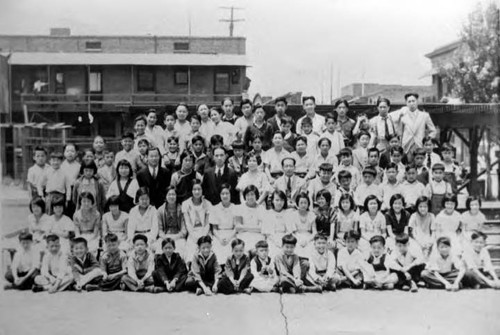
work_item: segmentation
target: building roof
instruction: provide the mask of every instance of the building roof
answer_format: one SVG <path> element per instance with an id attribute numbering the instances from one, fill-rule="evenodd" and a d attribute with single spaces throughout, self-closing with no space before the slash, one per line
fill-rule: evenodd
<path id="1" fill-rule="evenodd" d="M 440 55 L 444 53 L 451 52 L 458 48 L 463 42 L 462 40 L 458 40 L 451 43 L 442 46 L 425 55 L 425 57 L 430 58 Z"/>
<path id="2" fill-rule="evenodd" d="M 132 54 L 118 53 L 59 53 L 37 52 L 16 52 L 2 55 L 9 57 L 8 63 L 12 65 L 146 65 L 159 66 L 163 65 L 194 66 L 248 66 L 247 60 L 245 55 L 228 54 L 194 54 L 190 53 L 152 54 L 140 54 L 136 53 Z"/>

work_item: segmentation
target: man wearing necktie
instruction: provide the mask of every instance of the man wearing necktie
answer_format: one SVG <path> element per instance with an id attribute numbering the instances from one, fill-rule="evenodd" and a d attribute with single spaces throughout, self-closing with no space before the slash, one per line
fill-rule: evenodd
<path id="1" fill-rule="evenodd" d="M 221 202 L 220 195 L 222 184 L 227 182 L 231 187 L 231 202 L 239 205 L 239 195 L 236 186 L 238 181 L 238 177 L 235 171 L 225 164 L 226 160 L 226 152 L 224 148 L 215 148 L 213 154 L 215 165 L 213 168 L 207 169 L 203 176 L 202 187 L 204 196 L 213 206 Z"/>
<path id="2" fill-rule="evenodd" d="M 371 146 L 376 146 L 381 152 L 385 151 L 388 147 L 388 143 L 390 138 L 395 132 L 394 125 L 390 115 L 388 113 L 390 109 L 390 103 L 389 99 L 384 98 L 380 98 L 377 102 L 377 109 L 379 113 L 378 115 L 372 118 L 369 122 L 370 126 L 371 140 Z"/>
<path id="3" fill-rule="evenodd" d="M 161 166 L 161 155 L 158 148 L 149 148 L 147 152 L 148 166 L 137 172 L 137 181 L 140 187 L 148 187 L 151 204 L 158 208 L 165 202 L 166 192 L 171 180 L 171 172 L 167 169 Z"/>
<path id="4" fill-rule="evenodd" d="M 298 177 L 295 173 L 295 168 L 296 162 L 293 157 L 284 157 L 281 162 L 284 173 L 284 175 L 278 178 L 273 185 L 275 189 L 284 192 L 287 198 L 289 208 L 295 208 L 295 199 L 298 194 L 305 188 L 306 182 L 303 178 Z"/>

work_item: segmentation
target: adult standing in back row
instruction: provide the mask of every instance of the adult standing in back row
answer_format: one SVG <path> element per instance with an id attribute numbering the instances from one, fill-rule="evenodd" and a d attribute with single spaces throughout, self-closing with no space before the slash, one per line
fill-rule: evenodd
<path id="1" fill-rule="evenodd" d="M 402 146 L 405 154 L 409 156 L 410 160 L 412 160 L 412 154 L 415 149 L 424 147 L 422 141 L 425 136 L 429 136 L 433 138 L 436 136 L 436 129 L 428 113 L 418 109 L 418 101 L 419 95 L 416 93 L 407 93 L 405 96 L 406 106 L 390 114 L 391 118 L 398 124 L 400 130 Z"/>
<path id="2" fill-rule="evenodd" d="M 313 132 L 317 133 L 318 135 L 322 134 L 325 127 L 325 118 L 321 115 L 317 114 L 315 111 L 316 106 L 315 101 L 315 96 L 307 96 L 302 98 L 303 108 L 306 113 L 306 115 L 300 118 L 297 122 L 296 130 L 298 135 L 303 135 L 302 126 L 302 122 L 305 117 L 309 117 L 312 121 L 313 125 Z"/>
<path id="3" fill-rule="evenodd" d="M 158 208 L 165 202 L 166 193 L 171 181 L 171 171 L 161 166 L 161 158 L 160 149 L 156 148 L 148 148 L 146 155 L 147 155 L 147 166 L 140 170 L 137 174 L 137 181 L 140 187 L 147 187 L 151 204 Z"/>

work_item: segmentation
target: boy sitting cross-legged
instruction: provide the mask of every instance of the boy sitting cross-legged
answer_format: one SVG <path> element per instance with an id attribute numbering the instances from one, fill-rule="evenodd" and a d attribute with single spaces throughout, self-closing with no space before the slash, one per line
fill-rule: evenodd
<path id="1" fill-rule="evenodd" d="M 396 236 L 395 241 L 396 249 L 392 252 L 391 257 L 390 268 L 398 275 L 398 282 L 396 286 L 404 291 L 418 292 L 418 286 L 425 286 L 425 283 L 421 279 L 421 274 L 425 267 L 424 257 L 420 248 L 409 248 L 410 240 L 409 235 L 405 233 L 401 235 Z"/>
<path id="2" fill-rule="evenodd" d="M 73 276 L 70 268 L 68 264 L 68 256 L 61 249 L 60 239 L 58 235 L 51 234 L 46 237 L 47 249 L 48 252 L 44 254 L 41 269 L 41 274 L 35 277 L 35 284 L 32 291 L 36 292 L 45 290 L 49 293 L 54 293 L 66 290 L 73 282 Z"/>
<path id="3" fill-rule="evenodd" d="M 164 291 L 171 292 L 178 292 L 183 291 L 187 277 L 187 270 L 186 265 L 179 253 L 175 252 L 176 244 L 175 240 L 171 238 L 166 238 L 161 242 L 162 254 L 157 256 L 155 262 L 155 270 L 153 273 L 153 277 L 155 282 L 155 286 L 160 288 Z"/>
<path id="4" fill-rule="evenodd" d="M 74 279 L 74 289 L 78 291 L 86 290 L 89 291 L 98 290 L 103 274 L 99 267 L 99 264 L 95 257 L 88 249 L 87 240 L 82 237 L 78 237 L 73 240 L 73 254 L 70 256 L 69 261 Z"/>
<path id="5" fill-rule="evenodd" d="M 340 281 L 340 277 L 336 272 L 336 262 L 335 257 L 331 251 L 327 247 L 328 238 L 326 235 L 318 234 L 314 237 L 314 251 L 311 252 L 309 259 L 309 272 L 305 282 L 307 286 L 312 286 L 317 285 L 323 290 L 332 291 L 336 291 L 336 286 Z"/>
<path id="6" fill-rule="evenodd" d="M 127 273 L 122 278 L 120 286 L 121 290 L 128 290 L 136 292 L 142 292 L 144 291 L 152 293 L 157 293 L 162 291 L 154 286 L 153 274 L 154 268 L 154 253 L 148 250 L 147 237 L 141 233 L 134 236 L 133 241 L 134 248 L 129 256 L 127 266 Z"/>
<path id="7" fill-rule="evenodd" d="M 100 286 L 101 290 L 106 291 L 116 290 L 120 288 L 121 279 L 127 272 L 127 255 L 120 248 L 120 242 L 117 235 L 113 233 L 110 233 L 105 236 L 106 251 L 102 256 L 100 260 L 100 266 L 103 276 Z"/>
<path id="8" fill-rule="evenodd" d="M 40 251 L 37 249 L 32 247 L 33 243 L 33 234 L 24 232 L 19 235 L 19 241 L 20 247 L 15 254 L 10 268 L 5 275 L 5 278 L 11 285 L 4 287 L 7 289 L 11 288 L 21 290 L 27 290 L 32 289 L 35 277 L 39 274 L 40 260 Z"/>
<path id="9" fill-rule="evenodd" d="M 379 235 L 375 235 L 370 240 L 371 251 L 367 261 L 369 266 L 364 277 L 364 288 L 387 289 L 389 290 L 394 289 L 394 285 L 398 282 L 398 278 L 395 273 L 391 273 L 388 266 L 387 256 L 385 248 L 385 238 Z"/>
<path id="10" fill-rule="evenodd" d="M 282 242 L 282 253 L 275 257 L 276 268 L 279 276 L 279 284 L 282 291 L 288 293 L 300 293 L 304 291 L 304 284 L 301 278 L 301 269 L 299 256 L 295 253 L 295 249 L 297 242 L 297 238 L 291 234 L 283 235 Z"/>

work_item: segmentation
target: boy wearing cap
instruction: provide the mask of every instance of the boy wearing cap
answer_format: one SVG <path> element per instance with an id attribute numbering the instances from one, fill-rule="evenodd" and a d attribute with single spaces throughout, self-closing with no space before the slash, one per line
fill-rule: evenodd
<path id="1" fill-rule="evenodd" d="M 375 179 L 377 175 L 376 170 L 371 167 L 368 167 L 363 170 L 363 182 L 356 188 L 355 195 L 355 201 L 360 207 L 364 203 L 366 198 L 370 195 L 375 195 L 379 201 L 383 201 L 383 196 L 382 189 L 379 185 L 375 184 Z"/>

